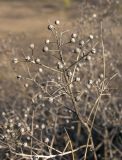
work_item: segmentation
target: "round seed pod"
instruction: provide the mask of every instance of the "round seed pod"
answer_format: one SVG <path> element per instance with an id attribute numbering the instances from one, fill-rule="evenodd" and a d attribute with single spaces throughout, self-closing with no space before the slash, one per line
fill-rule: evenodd
<path id="1" fill-rule="evenodd" d="M 48 38 L 45 42 L 45 44 L 49 44 L 50 42 L 50 40 Z"/>
<path id="2" fill-rule="evenodd" d="M 70 42 L 73 43 L 77 42 L 76 41 L 75 38 L 71 38 Z"/>
<path id="3" fill-rule="evenodd" d="M 77 47 L 77 49 L 76 47 L 74 52 L 76 53 L 80 53 L 81 51 L 81 49 Z"/>
<path id="4" fill-rule="evenodd" d="M 53 30 L 54 28 L 54 26 L 52 25 L 48 25 L 48 30 Z"/>
<path id="5" fill-rule="evenodd" d="M 36 63 L 40 63 L 40 59 L 38 57 L 35 61 Z"/>
<path id="6" fill-rule="evenodd" d="M 31 45 L 30 43 L 30 48 L 33 49 L 35 48 L 35 46 L 33 42 Z"/>
<path id="7" fill-rule="evenodd" d="M 91 53 L 94 54 L 96 53 L 96 49 L 94 48 L 92 48 Z"/>
<path id="8" fill-rule="evenodd" d="M 14 58 L 13 61 L 14 64 L 17 64 L 18 63 L 18 59 L 16 58 Z"/>
<path id="9" fill-rule="evenodd" d="M 46 46 L 44 46 L 43 51 L 44 52 L 48 52 L 49 50 L 50 49 Z"/>
<path id="10" fill-rule="evenodd" d="M 71 36 L 72 38 L 76 38 L 77 36 L 76 32 L 75 34 L 74 32 Z"/>
<path id="11" fill-rule="evenodd" d="M 92 41 L 94 37 L 93 35 L 89 35 L 89 37 Z"/>
<path id="12" fill-rule="evenodd" d="M 56 25 L 59 25 L 61 23 L 59 22 L 61 21 L 57 20 L 55 22 Z"/>

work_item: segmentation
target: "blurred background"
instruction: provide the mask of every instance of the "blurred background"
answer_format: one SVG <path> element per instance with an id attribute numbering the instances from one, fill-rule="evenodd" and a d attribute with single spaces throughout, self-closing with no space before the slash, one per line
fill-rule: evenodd
<path id="1" fill-rule="evenodd" d="M 17 56 L 23 52 L 26 53 L 30 52 L 29 46 L 32 42 L 36 45 L 37 53 L 40 53 L 39 48 L 41 43 L 47 38 L 49 33 L 47 29 L 47 25 L 53 23 L 57 19 L 61 21 L 61 25 L 63 30 L 71 29 L 80 32 L 83 37 L 90 35 L 88 34 L 100 35 L 100 26 L 101 20 L 103 24 L 104 36 L 104 40 L 106 51 L 112 55 L 112 64 L 114 64 L 117 71 L 121 77 L 122 71 L 122 66 L 121 45 L 122 39 L 121 35 L 122 31 L 122 1 L 118 0 L 54 0 L 56 1 L 50 0 L 0 0 L 0 60 L 1 58 L 0 67 L 0 96 L 1 101 L 5 101 L 11 97 L 15 95 L 18 84 L 16 85 L 15 71 L 11 63 L 12 58 Z M 122 87 L 122 82 L 118 84 Z M 117 81 L 121 82 L 120 77 Z M 6 96 L 8 97 L 6 100 Z"/>

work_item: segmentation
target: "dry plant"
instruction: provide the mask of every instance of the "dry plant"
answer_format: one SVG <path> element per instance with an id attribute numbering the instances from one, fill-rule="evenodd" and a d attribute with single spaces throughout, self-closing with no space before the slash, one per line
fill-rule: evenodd
<path id="1" fill-rule="evenodd" d="M 93 130 L 102 136 L 102 133 L 94 126 L 96 115 L 99 113 L 103 114 L 104 108 L 100 108 L 105 105 L 103 97 L 110 96 L 109 87 L 110 82 L 117 74 L 114 75 L 110 78 L 106 78 L 106 71 L 105 54 L 102 33 L 102 24 L 101 28 L 102 59 L 99 65 L 103 66 L 103 71 L 100 75 L 98 80 L 95 79 L 94 69 L 92 64 L 96 57 L 96 47 L 98 43 L 91 33 L 85 41 L 80 37 L 78 33 L 71 33 L 71 30 L 62 31 L 59 20 L 56 20 L 54 24 L 49 24 L 48 29 L 51 34 L 50 39 L 47 39 L 41 53 L 47 58 L 45 60 L 41 58 L 41 55 L 36 56 L 34 43 L 30 45 L 31 55 L 25 55 L 20 59 L 14 57 L 13 62 L 16 65 L 22 64 L 22 66 L 26 72 L 24 75 L 18 74 L 17 79 L 23 82 L 25 87 L 32 97 L 32 102 L 31 106 L 22 107 L 22 113 L 12 112 L 7 113 L 3 112 L 2 115 L 4 119 L 4 126 L 1 125 L 1 143 L 0 147 L 7 150 L 6 155 L 9 159 L 31 159 L 35 160 L 42 159 L 46 160 L 49 159 L 73 159 L 71 160 L 81 159 L 86 160 L 90 158 L 96 160 L 100 158 L 97 152 L 104 142 L 105 155 L 104 156 L 106 160 L 113 156 L 112 148 L 109 153 L 107 153 L 108 147 L 110 147 L 107 136 L 108 136 L 108 132 L 106 128 L 105 133 L 103 138 L 105 140 L 96 145 Z M 120 150 L 115 147 L 116 152 L 120 152 Z M 105 112 L 102 116 L 106 116 Z M 47 64 L 43 63 L 47 61 Z"/>

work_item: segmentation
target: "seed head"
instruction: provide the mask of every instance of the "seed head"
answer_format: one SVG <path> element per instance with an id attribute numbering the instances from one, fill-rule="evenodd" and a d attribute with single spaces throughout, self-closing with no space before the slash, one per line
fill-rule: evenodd
<path id="1" fill-rule="evenodd" d="M 27 147 L 28 145 L 26 141 L 23 145 L 25 146 L 23 147 Z"/>
<path id="2" fill-rule="evenodd" d="M 70 42 L 73 43 L 77 42 L 76 41 L 75 38 L 71 38 Z"/>
<path id="3" fill-rule="evenodd" d="M 53 30 L 55 27 L 52 25 L 48 25 L 48 30 Z"/>
<path id="4" fill-rule="evenodd" d="M 54 100 L 53 97 L 49 97 L 49 102 L 52 103 L 53 103 Z"/>
<path id="5" fill-rule="evenodd" d="M 17 64 L 18 63 L 18 59 L 16 58 L 14 58 L 13 61 L 14 64 Z"/>
<path id="6" fill-rule="evenodd" d="M 78 103 L 81 99 L 81 98 L 82 97 L 78 96 L 75 98 Z"/>
<path id="7" fill-rule="evenodd" d="M 80 77 L 76 77 L 75 81 L 76 80 L 78 82 L 80 82 Z"/>
<path id="8" fill-rule="evenodd" d="M 50 40 L 48 38 L 45 42 L 45 44 L 49 44 L 50 42 Z"/>
<path id="9" fill-rule="evenodd" d="M 81 49 L 77 47 L 76 49 L 75 47 L 75 53 L 80 53 L 81 51 Z"/>
<path id="10" fill-rule="evenodd" d="M 96 53 L 96 49 L 94 48 L 92 48 L 91 53 L 94 54 Z"/>
<path id="11" fill-rule="evenodd" d="M 39 94 L 38 97 L 41 101 L 42 98 L 42 94 Z"/>
<path id="12" fill-rule="evenodd" d="M 30 48 L 33 49 L 34 49 L 35 46 L 33 42 L 31 45 L 30 43 Z"/>
<path id="13" fill-rule="evenodd" d="M 23 128 L 20 129 L 22 134 L 23 133 L 25 132 L 25 129 Z"/>
<path id="14" fill-rule="evenodd" d="M 79 45 L 83 46 L 85 43 L 82 39 L 79 43 Z"/>
<path id="15" fill-rule="evenodd" d="M 46 46 L 44 46 L 43 51 L 44 52 L 48 52 L 49 50 L 50 49 Z"/>
<path id="16" fill-rule="evenodd" d="M 5 116 L 7 114 L 4 112 L 2 112 L 2 116 Z"/>
<path id="17" fill-rule="evenodd" d="M 69 70 L 67 74 L 69 78 L 70 77 L 72 76 L 72 72 L 70 71 Z"/>
<path id="18" fill-rule="evenodd" d="M 45 138 L 45 143 L 49 143 L 49 138 L 47 138 L 49 137 Z"/>
<path id="19" fill-rule="evenodd" d="M 40 59 L 38 58 L 34 61 L 36 61 L 36 63 L 40 63 Z"/>
<path id="20" fill-rule="evenodd" d="M 57 20 L 55 22 L 56 25 L 59 25 L 61 23 L 59 22 L 61 21 Z"/>
<path id="21" fill-rule="evenodd" d="M 46 125 L 45 127 L 45 124 L 42 124 L 41 127 L 41 129 L 45 129 Z"/>
<path id="22" fill-rule="evenodd" d="M 23 77 L 21 75 L 17 75 L 17 79 L 21 79 Z"/>
<path id="23" fill-rule="evenodd" d="M 25 57 L 26 62 L 27 61 L 30 61 L 31 60 L 30 56 L 29 56 Z"/>
<path id="24" fill-rule="evenodd" d="M 63 69 L 63 64 L 60 62 L 58 62 L 58 69 Z"/>
<path id="25" fill-rule="evenodd" d="M 29 84 L 28 86 L 28 83 L 25 83 L 24 86 L 26 88 L 28 88 Z"/>
<path id="26" fill-rule="evenodd" d="M 71 37 L 74 38 L 78 37 L 77 36 L 76 32 L 75 34 L 74 32 Z"/>
<path id="27" fill-rule="evenodd" d="M 36 123 L 35 128 L 38 129 L 39 127 L 38 123 L 37 125 Z"/>
<path id="28" fill-rule="evenodd" d="M 88 84 L 91 84 L 89 85 L 93 84 L 93 80 L 91 78 L 88 82 Z"/>
<path id="29" fill-rule="evenodd" d="M 43 71 L 43 69 L 41 68 L 39 68 L 39 72 L 42 73 Z"/>
<path id="30" fill-rule="evenodd" d="M 93 35 L 89 35 L 89 37 L 92 41 L 94 37 Z"/>

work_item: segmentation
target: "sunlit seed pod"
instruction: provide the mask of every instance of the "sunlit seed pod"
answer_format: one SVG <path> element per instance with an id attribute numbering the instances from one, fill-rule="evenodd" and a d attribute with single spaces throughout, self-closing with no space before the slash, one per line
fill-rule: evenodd
<path id="1" fill-rule="evenodd" d="M 89 35 L 89 37 L 92 41 L 94 37 L 93 35 Z"/>
<path id="2" fill-rule="evenodd" d="M 71 129 L 74 130 L 76 128 L 73 126 L 71 126 Z"/>
<path id="3" fill-rule="evenodd" d="M 45 107 L 45 103 L 42 103 L 42 107 Z"/>
<path id="4" fill-rule="evenodd" d="M 21 75 L 17 75 L 17 79 L 21 79 L 23 77 Z"/>
<path id="5" fill-rule="evenodd" d="M 91 53 L 94 54 L 96 53 L 96 49 L 94 48 L 92 48 Z"/>
<path id="6" fill-rule="evenodd" d="M 24 85 L 25 88 L 28 88 L 30 86 L 28 85 L 30 84 L 26 83 Z"/>
<path id="7" fill-rule="evenodd" d="M 73 43 L 77 42 L 76 41 L 75 38 L 71 38 L 70 42 Z"/>
<path id="8" fill-rule="evenodd" d="M 57 20 L 55 22 L 56 25 L 59 25 L 61 23 L 59 22 L 61 21 Z"/>
<path id="9" fill-rule="evenodd" d="M 26 129 L 22 128 L 20 129 L 21 133 L 24 133 L 26 131 L 24 130 Z"/>
<path id="10" fill-rule="evenodd" d="M 40 63 L 40 59 L 38 57 L 35 61 L 36 63 Z"/>
<path id="11" fill-rule="evenodd" d="M 89 84 L 87 84 L 87 88 L 90 89 L 91 87 L 91 85 Z"/>
<path id="12" fill-rule="evenodd" d="M 98 82 L 101 82 L 101 80 L 102 79 L 98 78 Z"/>
<path id="13" fill-rule="evenodd" d="M 42 73 L 43 71 L 43 69 L 41 68 L 39 68 L 39 72 Z"/>
<path id="14" fill-rule="evenodd" d="M 78 103 L 81 99 L 81 97 L 80 96 L 76 96 L 75 99 Z"/>
<path id="15" fill-rule="evenodd" d="M 10 130 L 9 129 L 5 130 L 8 132 L 6 133 L 10 133 Z"/>
<path id="16" fill-rule="evenodd" d="M 71 77 L 72 76 L 72 72 L 70 71 L 67 73 L 68 77 Z"/>
<path id="17" fill-rule="evenodd" d="M 49 137 L 45 138 L 44 142 L 47 143 L 49 143 L 49 138 L 47 138 Z"/>
<path id="18" fill-rule="evenodd" d="M 79 67 L 77 67 L 76 70 L 78 73 L 80 71 Z"/>
<path id="19" fill-rule="evenodd" d="M 88 84 L 91 84 L 89 85 L 93 84 L 93 80 L 90 79 L 88 82 Z"/>
<path id="20" fill-rule="evenodd" d="M 27 110 L 28 113 L 30 110 L 30 108 L 28 106 L 26 110 Z"/>
<path id="21" fill-rule="evenodd" d="M 28 135 L 27 138 L 28 141 L 31 139 Z"/>
<path id="22" fill-rule="evenodd" d="M 26 114 L 24 114 L 24 117 L 27 118 L 29 116 Z"/>
<path id="23" fill-rule="evenodd" d="M 4 126 L 5 130 L 6 129 L 8 128 L 8 124 L 5 123 Z"/>
<path id="24" fill-rule="evenodd" d="M 56 78 L 59 80 L 61 80 L 61 77 L 59 76 Z"/>
<path id="25" fill-rule="evenodd" d="M 14 138 L 16 136 L 15 133 L 12 133 L 12 137 Z"/>
<path id="26" fill-rule="evenodd" d="M 58 65 L 58 69 L 63 69 L 63 67 L 64 67 L 62 63 L 61 63 L 59 64 Z"/>
<path id="27" fill-rule="evenodd" d="M 71 36 L 72 38 L 76 38 L 77 36 L 76 32 L 75 34 L 74 32 Z"/>
<path id="28" fill-rule="evenodd" d="M 23 147 L 27 147 L 28 145 L 26 141 L 23 145 L 25 146 Z"/>
<path id="29" fill-rule="evenodd" d="M 29 126 L 27 127 L 27 131 L 30 131 L 31 130 Z"/>
<path id="30" fill-rule="evenodd" d="M 66 119 L 66 123 L 68 124 L 69 123 L 69 119 Z"/>
<path id="31" fill-rule="evenodd" d="M 85 43 L 82 39 L 79 43 L 79 45 L 84 46 Z"/>
<path id="32" fill-rule="evenodd" d="M 104 78 L 104 75 L 101 73 L 99 77 L 102 79 Z"/>
<path id="33" fill-rule="evenodd" d="M 48 38 L 45 42 L 45 44 L 49 44 L 50 42 L 50 40 Z"/>
<path id="34" fill-rule="evenodd" d="M 13 61 L 14 64 L 17 64 L 19 62 L 17 58 L 14 58 Z"/>
<path id="35" fill-rule="evenodd" d="M 35 64 L 35 60 L 32 60 L 31 63 Z"/>
<path id="36" fill-rule="evenodd" d="M 73 88 L 73 84 L 70 84 L 69 87 L 72 88 Z"/>
<path id="37" fill-rule="evenodd" d="M 43 51 L 44 52 L 48 52 L 49 50 L 50 49 L 46 46 L 44 46 Z"/>
<path id="38" fill-rule="evenodd" d="M 91 55 L 87 56 L 87 60 L 91 61 L 89 60 L 91 60 L 91 56 L 89 56 Z"/>
<path id="39" fill-rule="evenodd" d="M 41 101 L 42 98 L 42 94 L 39 94 L 38 97 Z"/>
<path id="40" fill-rule="evenodd" d="M 98 17 L 97 16 L 95 12 L 92 16 L 94 18 Z"/>
<path id="41" fill-rule="evenodd" d="M 9 126 L 11 128 L 13 128 L 14 124 L 13 126 L 13 123 L 10 123 Z"/>
<path id="42" fill-rule="evenodd" d="M 45 127 L 45 124 L 42 124 L 41 127 L 41 129 L 45 129 L 46 125 Z"/>
<path id="43" fill-rule="evenodd" d="M 78 82 L 80 82 L 80 77 L 76 77 L 75 81 Z"/>
<path id="44" fill-rule="evenodd" d="M 16 117 L 17 122 L 19 119 L 19 117 Z"/>
<path id="45" fill-rule="evenodd" d="M 11 155 L 9 153 L 5 153 L 6 157 L 9 157 Z"/>
<path id="46" fill-rule="evenodd" d="M 25 57 L 26 62 L 27 61 L 30 61 L 31 60 L 30 56 L 29 56 Z"/>
<path id="47" fill-rule="evenodd" d="M 7 114 L 4 112 L 2 112 L 2 116 L 5 116 Z"/>
<path id="48" fill-rule="evenodd" d="M 53 103 L 54 100 L 53 97 L 49 97 L 49 102 L 52 103 Z"/>
<path id="49" fill-rule="evenodd" d="M 53 30 L 55 27 L 52 25 L 48 25 L 48 30 Z"/>
<path id="50" fill-rule="evenodd" d="M 80 53 L 81 51 L 81 49 L 77 47 L 77 49 L 76 47 L 74 52 L 76 53 Z"/>
<path id="51" fill-rule="evenodd" d="M 39 127 L 38 123 L 37 125 L 36 123 L 35 128 L 38 129 Z"/>
<path id="52" fill-rule="evenodd" d="M 19 127 L 23 124 L 20 123 L 18 123 L 18 127 Z"/>
<path id="53" fill-rule="evenodd" d="M 30 43 L 30 48 L 33 49 L 34 49 L 35 46 L 33 42 L 31 45 Z"/>

